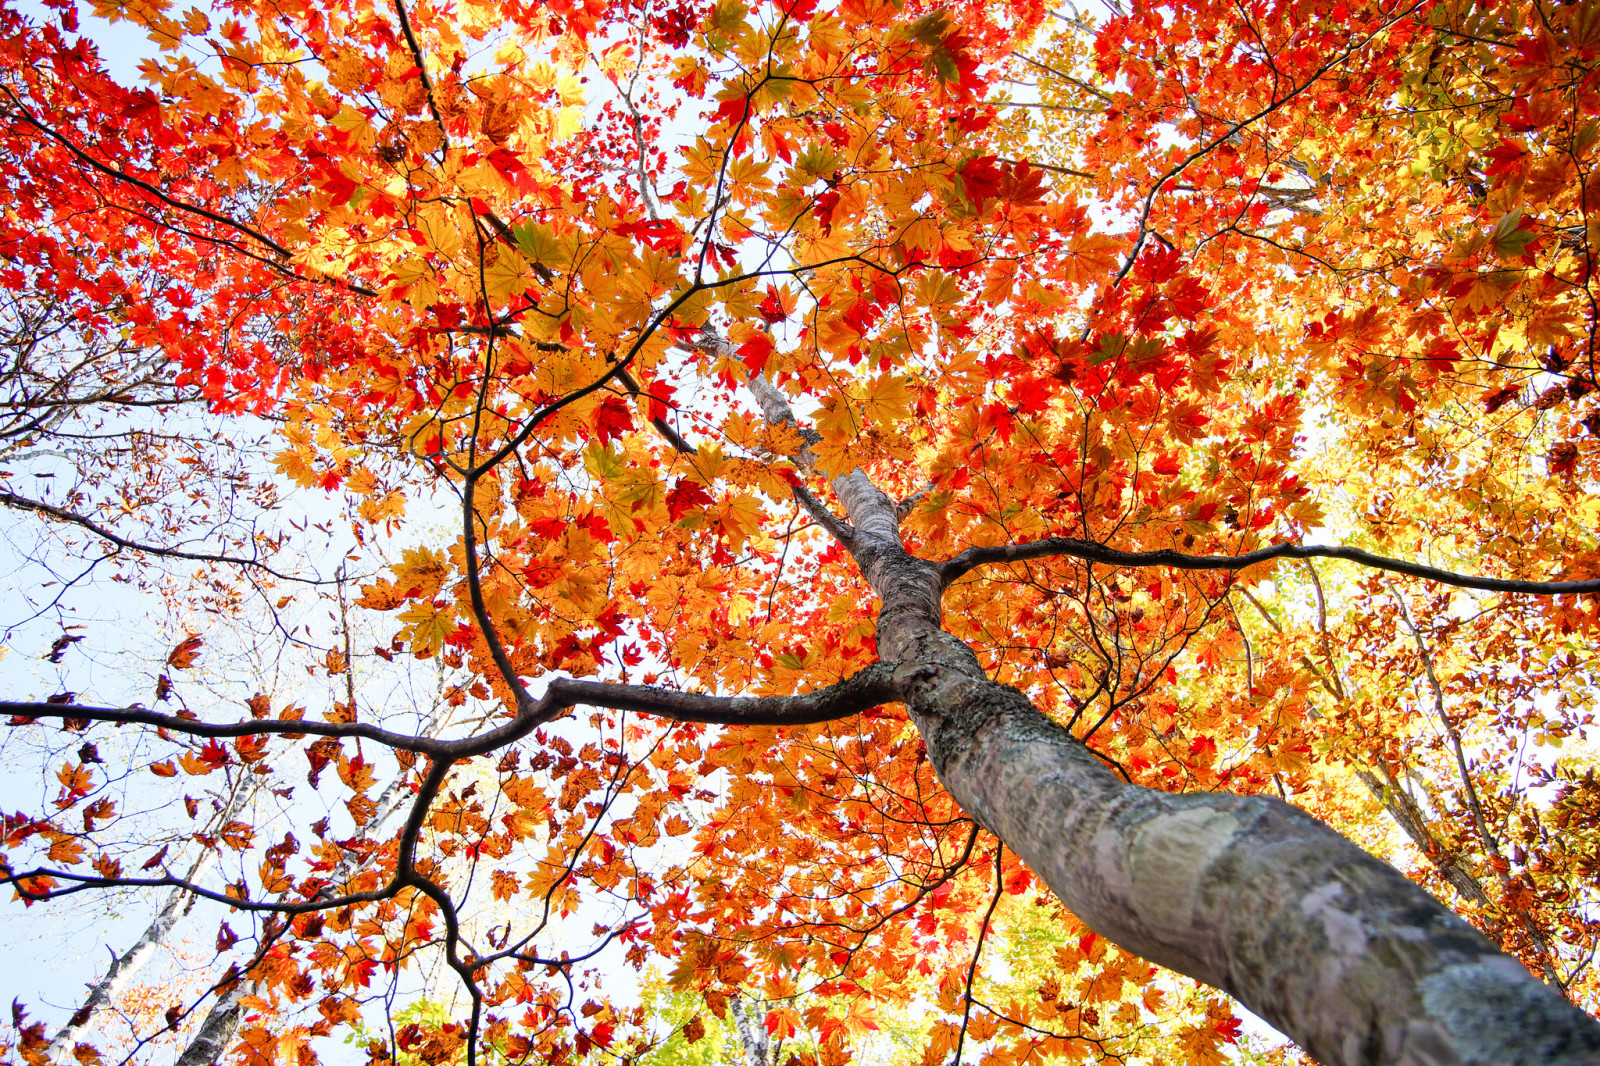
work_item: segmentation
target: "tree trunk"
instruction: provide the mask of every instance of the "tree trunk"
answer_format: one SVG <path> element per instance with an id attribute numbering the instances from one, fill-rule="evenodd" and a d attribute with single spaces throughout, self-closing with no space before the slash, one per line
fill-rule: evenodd
<path id="1" fill-rule="evenodd" d="M 728 999 L 728 1008 L 733 1020 L 740 1050 L 740 1061 L 738 1066 L 776 1066 L 777 1050 L 764 1024 L 764 1016 L 759 1007 L 759 1000 L 755 1005 L 739 996 Z"/>
<path id="2" fill-rule="evenodd" d="M 73 1047 L 84 1036 L 97 1031 L 93 1017 L 124 991 L 140 969 L 148 963 L 176 926 L 193 908 L 196 897 L 181 889 L 174 889 L 168 895 L 157 914 L 131 947 L 114 958 L 100 980 L 92 985 L 83 1004 L 54 1036 L 47 1054 L 50 1061 L 60 1063 L 70 1058 Z M 260 779 L 252 777 L 235 791 L 215 821 L 219 826 L 233 820 L 259 788 Z M 203 847 L 185 875 L 185 880 L 193 883 L 203 879 L 218 859 L 217 849 Z"/>
<path id="3" fill-rule="evenodd" d="M 242 998 L 254 988 L 253 984 L 242 978 L 230 991 L 221 995 L 208 1013 L 196 1034 L 177 1061 L 176 1066 L 205 1066 L 219 1062 L 237 1030 L 242 1010 Z"/>
<path id="4" fill-rule="evenodd" d="M 1122 782 L 1081 742 L 1033 706 L 1019 690 L 989 680 L 972 650 L 941 627 L 942 568 L 907 554 L 899 537 L 894 504 L 858 470 L 833 482 L 854 526 L 846 543 L 879 598 L 878 649 L 907 685 L 908 707 L 942 782 L 966 811 L 1021 856 L 1071 910 L 1099 934 L 1131 952 L 1228 992 L 1329 1066 L 1442 1066 L 1446 1064 L 1572 1066 L 1600 1064 L 1600 1026 L 1402 875 L 1300 810 L 1273 798 L 1219 794 L 1167 794 Z"/>
<path id="5" fill-rule="evenodd" d="M 262 992 L 261 984 L 242 974 L 231 989 L 217 998 L 188 1045 L 178 1059 L 175 1066 L 208 1066 L 219 1061 L 236 1033 L 244 1010 L 243 998 Z M 376 801 L 369 831 L 378 831 L 412 797 L 402 786 L 406 775 L 402 773 L 389 783 Z M 347 877 L 356 864 L 348 853 L 330 875 L 331 880 Z M 447 713 L 436 713 L 427 726 L 426 734 L 430 735 L 442 728 L 450 718 Z"/>

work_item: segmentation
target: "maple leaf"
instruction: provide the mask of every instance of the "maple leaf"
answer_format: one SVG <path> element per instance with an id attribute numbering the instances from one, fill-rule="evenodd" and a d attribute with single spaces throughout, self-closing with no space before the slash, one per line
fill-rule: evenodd
<path id="1" fill-rule="evenodd" d="M 994 155 L 984 155 L 971 158 L 957 168 L 959 183 L 965 197 L 972 204 L 975 211 L 982 213 L 983 200 L 997 197 L 1006 179 L 1006 175 L 1001 170 Z"/>
<path id="2" fill-rule="evenodd" d="M 529 1063 L 650 1045 L 658 1018 L 696 1045 L 809 1033 L 819 1064 L 869 1056 L 875 1027 L 924 1031 L 928 1066 L 975 1047 L 998 1063 L 1091 1057 L 1217 1062 L 1240 1028 L 1220 997 L 1179 991 L 1113 942 L 1173 908 L 1134 877 L 1080 907 L 1082 856 L 1049 817 L 1117 810 L 1170 885 L 1194 872 L 1183 842 L 1213 813 L 1268 859 L 1222 899 L 1236 913 L 1130 940 L 1295 1024 L 1318 1024 L 1280 999 L 1324 961 L 1266 941 L 1249 950 L 1288 962 L 1267 978 L 1229 966 L 1217 929 L 1290 929 L 1306 879 L 1383 885 L 1394 879 L 1322 822 L 1365 841 L 1409 840 L 1394 858 L 1540 975 L 1580 972 L 1598 937 L 1568 921 L 1593 877 L 1597 813 L 1570 744 L 1591 728 L 1593 596 L 1533 593 L 1597 575 L 1599 390 L 1582 341 L 1596 331 L 1587 160 L 1600 136 L 1582 121 L 1593 34 L 1582 4 L 1519 19 L 1461 4 L 1417 21 L 1350 0 L 1261 10 L 1190 0 L 1080 25 L 1019 2 L 917 10 L 865 0 L 409 5 L 354 23 L 316 0 L 289 13 L 255 3 L 218 16 L 134 4 L 122 13 L 177 54 L 225 52 L 215 67 L 153 60 L 147 90 L 119 86 L 62 7 L 51 24 L 0 11 L 7 94 L 0 306 L 17 381 L 30 382 L 28 464 L 0 455 L 1 505 L 63 610 L 123 610 L 89 589 L 108 574 L 231 651 L 203 721 L 167 676 L 197 666 L 200 636 L 148 658 L 159 709 L 100 707 L 67 691 L 13 706 L 16 730 L 118 728 L 35 770 L 61 788 L 3 823 L 14 862 L 79 865 L 126 885 L 116 854 L 163 868 L 180 842 L 95 791 L 148 764 L 150 808 L 189 817 L 200 864 L 228 851 L 223 896 L 258 913 L 261 951 L 204 983 L 242 1011 L 235 1050 L 249 1063 L 309 1063 L 313 1037 L 361 1030 L 361 1010 L 449 952 L 478 1012 L 466 1019 L 412 1003 L 364 1051 L 447 1064 L 469 1047 Z M 571 967 L 610 964 L 667 973 L 650 1008 L 571 996 Z M 1360 1010 L 1300 1039 L 1329 1047 L 1419 995 L 1311 991 Z M 115 1004 L 143 1032 L 171 1028 L 204 1002 L 199 986 Z M 638 913 L 568 937 L 594 898 L 627 899 Z M 1021 108 L 986 86 L 1026 71 L 1045 107 Z M 273 817 L 324 803 L 305 847 Z M 85 436 L 120 444 L 73 468 L 36 457 L 81 454 Z M 60 887 L 41 873 L 12 880 L 29 905 Z M 1349 532 L 1351 544 L 1315 555 L 1311 525 Z M 1315 807 L 1286 843 L 1279 799 Z M 319 59 L 322 82 L 283 60 L 285 42 Z M 59 660 L 71 642 L 49 628 L 26 639 Z M 325 685 L 257 692 L 302 670 Z M 1550 995 L 1527 983 L 1479 999 Z"/>
<path id="3" fill-rule="evenodd" d="M 883 375 L 876 379 L 868 388 L 864 406 L 869 416 L 875 421 L 884 425 L 892 425 L 911 416 L 911 393 L 904 378 L 891 375 Z"/>
<path id="4" fill-rule="evenodd" d="M 798 302 L 796 295 L 790 292 L 787 287 L 780 288 L 770 285 L 765 290 L 766 294 L 758 308 L 762 320 L 769 325 L 786 321 L 794 312 Z"/>
<path id="5" fill-rule="evenodd" d="M 1023 414 L 1037 414 L 1043 411 L 1049 402 L 1051 391 L 1045 380 L 1038 378 L 1027 378 L 1012 384 L 1010 392 L 1010 402 Z"/>
<path id="6" fill-rule="evenodd" d="M 1164 452 L 1153 461 L 1150 468 L 1154 473 L 1164 476 L 1175 476 L 1181 472 L 1182 466 L 1180 458 L 1174 453 Z"/>
<path id="7" fill-rule="evenodd" d="M 172 649 L 166 660 L 167 664 L 175 669 L 190 669 L 196 661 L 203 642 L 199 636 L 191 634 Z"/>
<path id="8" fill-rule="evenodd" d="M 615 439 L 632 429 L 632 413 L 626 403 L 618 397 L 608 397 L 595 408 L 594 417 L 594 431 L 597 440 L 604 442 Z"/>
<path id="9" fill-rule="evenodd" d="M 626 236 L 636 237 L 648 247 L 654 250 L 671 252 L 675 254 L 681 251 L 684 237 L 682 229 L 675 221 L 668 219 L 653 219 L 620 224 L 614 227 L 613 232 Z"/>
<path id="10" fill-rule="evenodd" d="M 532 173 L 516 154 L 502 147 L 497 147 L 486 155 L 485 160 L 520 193 L 529 194 L 537 192 L 538 184 Z"/>
<path id="11" fill-rule="evenodd" d="M 1012 203 L 1025 206 L 1042 202 L 1047 194 L 1043 170 L 1030 166 L 1026 160 L 1006 164 L 998 195 Z"/>
<path id="12" fill-rule="evenodd" d="M 667 495 L 667 505 L 670 518 L 675 521 L 682 518 L 691 511 L 709 506 L 713 502 L 710 495 L 703 486 L 689 478 L 678 478 Z"/>

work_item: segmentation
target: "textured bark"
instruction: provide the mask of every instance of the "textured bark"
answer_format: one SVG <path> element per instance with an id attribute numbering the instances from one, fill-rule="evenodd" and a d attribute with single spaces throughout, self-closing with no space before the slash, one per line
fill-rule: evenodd
<path id="1" fill-rule="evenodd" d="M 88 996 L 69 1022 L 56 1032 L 47 1054 L 51 1062 L 68 1062 L 75 1044 L 96 1030 L 99 1021 L 94 1017 L 124 991 L 137 973 L 155 954 L 179 921 L 191 911 L 196 897 L 177 889 L 170 892 L 156 916 L 128 949 L 114 958 L 100 979 L 91 986 Z M 198 862 L 188 875 L 191 879 L 204 873 Z M 202 858 L 214 853 L 204 852 Z"/>
<path id="2" fill-rule="evenodd" d="M 1432 835 L 1414 801 L 1391 779 L 1387 785 L 1370 772 L 1358 769 L 1356 775 L 1408 836 L 1421 853 L 1466 901 L 1484 907 L 1492 907 L 1492 902 L 1475 875 L 1465 867 Z M 1554 964 L 1555 954 L 1545 933 L 1525 912 L 1514 912 L 1511 917 L 1536 953 L 1545 983 L 1567 997 L 1566 985 Z M 1491 927 L 1491 934 L 1502 946 L 1507 944 L 1507 922 L 1495 922 Z M 1506 875 L 1500 874 L 1502 886 L 1510 880 Z"/>
<path id="3" fill-rule="evenodd" d="M 54 1036 L 47 1054 L 52 1062 L 63 1062 L 70 1058 L 73 1047 L 84 1037 L 97 1031 L 96 1015 L 124 991 L 138 972 L 146 965 L 179 922 L 191 912 L 198 897 L 180 889 L 174 889 L 168 895 L 156 915 L 134 943 L 122 954 L 115 957 L 99 981 L 93 984 L 82 1006 Z M 246 786 L 236 789 L 216 820 L 216 824 L 223 824 L 234 819 L 259 788 L 259 779 L 251 779 Z M 203 848 L 190 867 L 184 879 L 193 882 L 203 879 L 220 856 L 215 849 Z"/>
<path id="4" fill-rule="evenodd" d="M 1404 792 L 1392 778 L 1387 783 L 1366 769 L 1356 769 L 1356 776 L 1412 841 L 1417 848 L 1464 899 L 1476 905 L 1487 906 L 1491 901 L 1474 875 L 1460 864 L 1429 832 L 1426 821 L 1413 799 Z"/>
<path id="5" fill-rule="evenodd" d="M 245 996 L 263 994 L 266 990 L 263 984 L 243 976 L 216 999 L 190 1042 L 179 1057 L 175 1066 L 206 1066 L 219 1062 L 236 1033 L 244 1011 Z M 410 795 L 403 786 L 403 775 L 391 781 L 377 799 L 371 829 L 377 831 L 407 804 Z M 329 876 L 333 882 L 350 875 L 358 864 L 348 853 Z M 434 734 L 448 722 L 449 714 L 435 714 L 424 732 Z"/>
<path id="6" fill-rule="evenodd" d="M 228 992 L 220 996 L 202 1023 L 201 1027 L 177 1061 L 176 1066 L 206 1066 L 220 1061 L 238 1026 L 242 1010 L 242 1001 L 246 993 L 247 983 L 242 980 Z"/>
<path id="7" fill-rule="evenodd" d="M 965 809 L 1014 848 L 1076 914 L 1107 938 L 1135 953 L 1229 992 L 1326 1064 L 1572 1064 L 1600 1062 L 1600 1033 L 1594 1022 L 1403 876 L 1299 810 L 1273 799 L 1210 794 L 1170 795 L 1122 784 L 1069 735 L 1010 691 L 964 680 L 939 684 L 919 703 L 918 719 L 946 725 L 943 749 L 929 756 Z"/>
<path id="8" fill-rule="evenodd" d="M 740 998 L 729 998 L 728 1003 L 729 1012 L 734 1022 L 740 1050 L 742 1066 L 776 1066 L 781 1048 L 781 1041 L 775 1042 L 764 1026 L 764 1017 L 759 1005 Z"/>
<path id="9" fill-rule="evenodd" d="M 832 482 L 853 527 L 846 543 L 881 602 L 877 641 L 881 658 L 896 662 L 907 705 L 941 780 L 965 811 L 1017 852 L 1073 912 L 1108 941 L 1228 992 L 1329 1066 L 1600 1066 L 1600 1026 L 1401 874 L 1302 811 L 1275 799 L 1217 794 L 1167 794 L 1128 784 L 1115 777 L 1086 746 L 1033 706 L 1021 691 L 989 680 L 972 650 L 942 629 L 940 607 L 945 567 L 909 556 L 897 535 L 895 505 L 858 470 Z"/>

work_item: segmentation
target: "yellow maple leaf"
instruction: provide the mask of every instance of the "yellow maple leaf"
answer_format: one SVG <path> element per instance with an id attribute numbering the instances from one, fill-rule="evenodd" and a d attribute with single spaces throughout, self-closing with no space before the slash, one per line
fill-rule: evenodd
<path id="1" fill-rule="evenodd" d="M 445 641 L 457 629 L 453 607 L 436 602 L 422 601 L 399 615 L 398 619 L 406 628 L 402 630 L 402 635 L 411 644 L 413 655 L 418 658 L 427 658 L 437 653 L 443 646 Z"/>
<path id="2" fill-rule="evenodd" d="M 881 425 L 888 425 L 898 420 L 910 418 L 912 397 L 906 378 L 893 374 L 883 374 L 874 379 L 868 388 L 864 406 L 867 414 L 873 421 Z"/>

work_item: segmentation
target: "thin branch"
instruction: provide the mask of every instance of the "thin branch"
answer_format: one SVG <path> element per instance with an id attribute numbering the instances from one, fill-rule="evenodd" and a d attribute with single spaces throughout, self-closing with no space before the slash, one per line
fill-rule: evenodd
<path id="1" fill-rule="evenodd" d="M 1339 673 L 1338 665 L 1333 653 L 1327 619 L 1326 599 L 1317 568 L 1308 558 L 1304 563 L 1305 569 L 1310 577 L 1316 598 L 1318 627 L 1322 651 L 1327 662 L 1329 675 L 1336 698 L 1342 702 L 1346 699 L 1345 689 Z"/>
<path id="2" fill-rule="evenodd" d="M 1413 637 L 1433 696 L 1434 710 L 1448 737 L 1471 810 L 1476 829 L 1488 852 L 1494 856 L 1499 857 L 1498 844 L 1488 827 L 1474 781 L 1466 761 L 1460 735 L 1449 716 L 1442 686 L 1435 671 L 1433 659 L 1420 630 L 1411 617 L 1401 597 L 1397 595 L 1393 598 L 1399 613 Z"/>
<path id="3" fill-rule="evenodd" d="M 1005 848 L 1002 842 L 997 847 L 995 858 L 995 891 L 982 921 L 971 962 L 966 975 L 963 998 L 963 1017 L 952 1062 L 953 1066 L 960 1066 L 973 1001 L 972 990 L 974 980 L 993 915 L 1004 893 L 1003 874 L 1003 856 Z"/>
<path id="4" fill-rule="evenodd" d="M 426 68 L 425 58 L 419 41 L 415 34 L 405 5 L 404 0 L 394 0 L 398 19 L 414 63 L 418 69 L 420 81 L 424 89 L 430 113 L 439 129 L 444 148 L 448 150 L 450 146 L 449 131 L 436 103 L 434 86 Z"/>
<path id="5" fill-rule="evenodd" d="M 902 523 L 908 518 L 915 508 L 935 487 L 935 483 L 931 481 L 909 495 L 897 504 L 895 510 L 897 521 Z"/>
<path id="6" fill-rule="evenodd" d="M 1095 96 L 1108 104 L 1114 104 L 1116 99 L 1106 92 L 1090 84 L 1034 58 L 1019 52 L 1013 52 L 1012 55 L 1033 67 Z"/>
<path id="7" fill-rule="evenodd" d="M 248 236 L 276 255 L 286 260 L 292 259 L 292 252 L 257 230 L 225 215 L 176 199 L 150 183 L 100 161 L 61 133 L 37 119 L 8 88 L 4 93 L 10 100 L 16 117 L 45 137 L 61 145 L 85 166 L 106 176 L 141 190 L 158 201 L 176 210 L 198 216 Z M 234 244 L 230 240 L 218 243 Z M 248 253 L 247 249 L 239 248 L 240 251 Z"/>
<path id="8" fill-rule="evenodd" d="M 160 557 L 255 568 L 280 580 L 315 585 L 333 584 L 336 579 L 325 580 L 299 577 L 283 573 L 258 560 L 221 554 L 193 552 L 147 544 L 126 538 L 82 515 L 5 491 L 0 491 L 0 504 L 21 510 L 33 511 L 82 528 L 121 549 L 135 551 Z"/>
<path id="9" fill-rule="evenodd" d="M 676 451 L 689 455 L 698 455 L 698 449 L 686 439 L 662 417 L 651 417 L 649 422 Z M 624 369 L 616 373 L 616 380 L 634 397 L 646 397 L 637 380 Z"/>
<path id="10" fill-rule="evenodd" d="M 829 534 L 842 544 L 848 546 L 854 542 L 855 534 L 852 527 L 833 513 L 825 504 L 801 484 L 794 484 L 790 487 L 796 499 Z"/>

